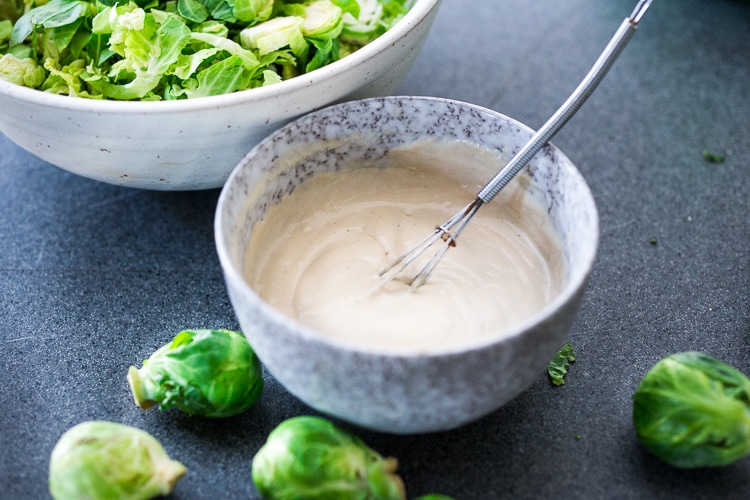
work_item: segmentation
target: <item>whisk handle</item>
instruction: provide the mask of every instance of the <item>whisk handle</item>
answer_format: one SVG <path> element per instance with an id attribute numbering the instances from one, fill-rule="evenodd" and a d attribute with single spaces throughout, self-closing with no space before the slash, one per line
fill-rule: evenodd
<path id="1" fill-rule="evenodd" d="M 479 191 L 477 197 L 485 203 L 490 202 L 534 156 L 559 130 L 578 110 L 594 91 L 612 66 L 635 32 L 642 16 L 650 5 L 652 0 L 640 0 L 631 15 L 625 19 L 586 76 L 571 95 L 562 105 L 503 168 Z"/>

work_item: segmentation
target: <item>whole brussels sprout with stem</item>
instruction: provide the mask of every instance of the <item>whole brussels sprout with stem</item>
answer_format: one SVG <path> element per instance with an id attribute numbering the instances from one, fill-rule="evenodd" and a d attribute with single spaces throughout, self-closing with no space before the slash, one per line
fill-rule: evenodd
<path id="1" fill-rule="evenodd" d="M 750 454 L 750 379 L 739 371 L 719 360 L 698 352 L 685 352 L 668 356 L 657 363 L 646 375 L 639 385 L 634 395 L 633 420 L 638 439 L 648 450 L 660 459 L 679 468 L 692 468 L 728 465 Z"/>
<path id="2" fill-rule="evenodd" d="M 171 460 L 162 446 L 153 436 L 139 429 L 107 421 L 88 421 L 74 426 L 63 434 L 50 454 L 49 489 L 54 500 L 86 499 L 91 500 L 144 500 L 171 493 L 176 482 L 187 472 L 185 466 L 177 461 Z"/>
<path id="3" fill-rule="evenodd" d="M 269 434 L 267 441 L 256 454 L 252 463 L 252 479 L 259 493 L 267 500 L 349 500 L 353 499 L 372 500 L 406 500 L 404 484 L 396 472 L 398 464 L 396 458 L 385 458 L 370 448 L 357 436 L 336 426 L 324 418 L 309 416 L 302 416 L 285 420 Z"/>
<path id="4" fill-rule="evenodd" d="M 173 340 L 153 353 L 140 369 L 131 366 L 127 375 L 127 379 L 136 404 L 144 409 L 157 405 L 163 410 L 175 407 L 188 414 L 209 417 L 227 417 L 239 414 L 249 409 L 260 397 L 263 387 L 261 363 L 245 337 L 240 333 L 229 330 L 183 330 Z"/>

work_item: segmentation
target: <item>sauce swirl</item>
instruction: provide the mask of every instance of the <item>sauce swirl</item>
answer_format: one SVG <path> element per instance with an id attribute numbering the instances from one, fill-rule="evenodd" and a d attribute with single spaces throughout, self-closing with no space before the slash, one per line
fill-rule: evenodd
<path id="1" fill-rule="evenodd" d="M 432 154 L 409 148 L 390 154 L 385 166 L 353 168 L 332 173 L 315 174 L 277 205 L 269 208 L 265 218 L 254 227 L 246 262 L 246 280 L 264 300 L 289 316 L 329 337 L 391 351 L 418 352 L 455 345 L 508 330 L 544 307 L 560 290 L 563 270 L 560 247 L 544 209 L 526 193 L 530 179 L 522 173 L 493 201 L 480 209 L 426 284 L 411 293 L 405 280 L 395 280 L 374 291 L 380 280 L 376 273 L 472 200 L 487 177 L 483 172 L 468 174 L 465 168 L 454 168 L 457 164 L 491 160 L 497 165 L 497 156 L 469 145 L 439 147 L 432 143 Z M 427 260 L 414 263 L 405 274 L 413 277 Z M 424 254 L 429 259 L 438 246 Z"/>

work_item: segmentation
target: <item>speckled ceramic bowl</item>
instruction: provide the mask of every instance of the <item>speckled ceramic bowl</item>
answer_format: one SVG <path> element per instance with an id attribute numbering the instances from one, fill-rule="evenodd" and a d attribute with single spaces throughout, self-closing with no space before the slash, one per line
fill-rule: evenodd
<path id="1" fill-rule="evenodd" d="M 596 255 L 598 240 L 598 216 L 594 201 L 584 179 L 566 156 L 549 144 L 519 176 L 524 176 L 527 192 L 545 206 L 562 243 L 565 266 L 562 290 L 548 306 L 511 331 L 427 352 L 393 352 L 335 341 L 283 315 L 261 299 L 243 278 L 248 242 L 256 222 L 263 217 L 265 211 L 316 172 L 339 169 L 353 158 L 373 161 L 402 146 L 425 140 L 470 142 L 509 157 L 531 137 L 531 129 L 503 115 L 474 105 L 436 98 L 388 97 L 345 103 L 312 113 L 278 130 L 251 150 L 230 176 L 219 198 L 215 223 L 216 243 L 230 298 L 242 329 L 268 369 L 289 391 L 315 409 L 368 428 L 395 433 L 421 433 L 454 428 L 491 413 L 543 376 L 548 362 L 564 344 Z M 500 165 L 481 165 L 489 179 Z"/>
<path id="2" fill-rule="evenodd" d="M 122 186 L 158 190 L 195 190 L 221 187 L 232 170 L 252 146 L 284 124 L 304 114 L 340 101 L 392 94 L 402 82 L 421 48 L 437 13 L 440 0 L 415 0 L 409 12 L 385 34 L 359 50 L 333 63 L 301 76 L 272 85 L 224 95 L 176 101 L 128 102 L 85 99 L 51 94 L 16 85 L 0 79 L 0 132 L 19 145 L 47 162 L 82 176 Z"/>

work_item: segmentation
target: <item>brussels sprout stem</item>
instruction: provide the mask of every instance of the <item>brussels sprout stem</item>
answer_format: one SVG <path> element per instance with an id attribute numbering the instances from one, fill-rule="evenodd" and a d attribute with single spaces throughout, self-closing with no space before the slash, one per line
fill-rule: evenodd
<path id="1" fill-rule="evenodd" d="M 167 495 L 171 493 L 176 483 L 187 471 L 186 467 L 180 462 L 173 460 L 165 460 L 157 466 L 156 474 L 163 486 L 162 489 L 162 494 Z"/>
<path id="2" fill-rule="evenodd" d="M 371 483 L 373 490 L 378 492 L 382 498 L 399 498 L 406 499 L 405 485 L 401 477 L 396 473 L 398 469 L 398 460 L 394 457 L 384 457 L 381 471 L 375 470 L 371 472 Z"/>
<path id="3" fill-rule="evenodd" d="M 129 385 L 136 405 L 145 410 L 149 409 L 157 404 L 157 402 L 149 399 L 146 395 L 146 392 L 143 386 L 143 380 L 140 376 L 139 370 L 135 367 L 131 366 L 126 377 Z"/>

